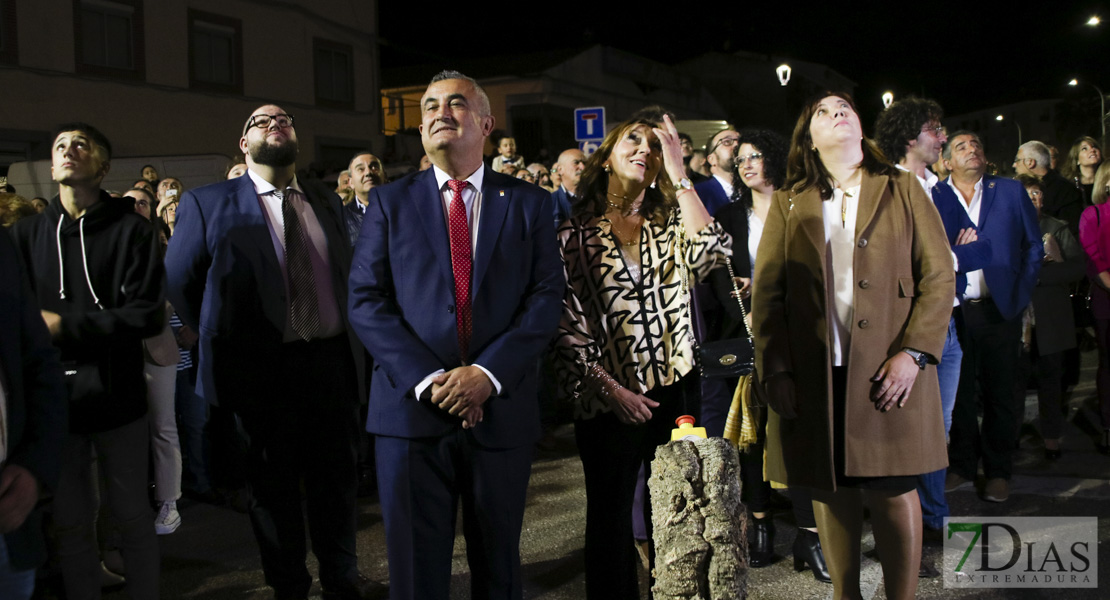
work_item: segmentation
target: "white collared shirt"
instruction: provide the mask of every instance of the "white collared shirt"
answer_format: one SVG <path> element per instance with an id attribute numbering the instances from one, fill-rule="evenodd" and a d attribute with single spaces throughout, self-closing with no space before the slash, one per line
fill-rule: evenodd
<path id="1" fill-rule="evenodd" d="M 829 319 L 830 335 L 830 347 L 834 366 L 846 365 L 850 347 L 854 306 L 854 268 L 853 264 L 857 215 L 861 186 L 857 185 L 846 190 L 834 189 L 832 199 L 822 202 L 826 251 L 826 272 L 833 275 L 825 280 L 830 304 L 834 309 L 833 318 Z"/>
<path id="2" fill-rule="evenodd" d="M 467 214 L 471 243 L 472 256 L 476 250 L 477 234 L 481 204 L 481 192 L 484 181 L 484 164 L 464 180 L 469 184 L 462 192 L 462 197 Z M 443 202 L 444 223 L 449 226 L 449 210 L 454 194 L 447 183 L 453 178 L 434 164 L 432 167 Z"/>
<path id="3" fill-rule="evenodd" d="M 726 198 L 731 198 L 733 191 L 733 186 L 731 180 L 719 175 L 714 172 L 713 176 L 722 187 L 724 190 Z"/>
<path id="4" fill-rule="evenodd" d="M 980 217 L 983 192 L 982 187 L 983 181 L 982 177 L 975 183 L 973 196 L 969 204 L 953 182 L 950 176 L 946 182 L 959 200 L 959 204 L 967 213 L 971 221 L 978 227 L 980 226 Z M 983 272 L 980 268 L 966 274 L 967 284 L 963 298 L 972 299 L 986 298 L 990 296 Z"/>
<path id="5" fill-rule="evenodd" d="M 932 198 L 931 194 L 932 190 L 939 181 L 939 177 L 927 168 L 925 170 L 925 177 L 921 177 L 915 173 L 914 174 L 926 193 L 928 197 Z M 908 173 L 911 172 L 899 163 L 896 167 L 897 168 Z"/>

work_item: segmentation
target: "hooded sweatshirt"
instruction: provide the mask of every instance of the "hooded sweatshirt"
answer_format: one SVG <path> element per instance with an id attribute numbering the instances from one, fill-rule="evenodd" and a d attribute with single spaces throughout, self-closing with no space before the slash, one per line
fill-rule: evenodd
<path id="1" fill-rule="evenodd" d="M 41 309 L 61 315 L 61 332 L 53 341 L 59 348 L 69 394 L 70 432 L 80 434 L 107 431 L 127 424 L 145 415 L 147 407 L 143 365 L 142 339 L 157 334 L 164 324 L 164 272 L 154 225 L 136 213 L 127 200 L 115 199 L 102 190 L 100 201 L 88 208 L 80 219 L 71 219 L 57 195 L 41 214 L 18 221 L 10 230 L 32 279 L 32 285 Z"/>

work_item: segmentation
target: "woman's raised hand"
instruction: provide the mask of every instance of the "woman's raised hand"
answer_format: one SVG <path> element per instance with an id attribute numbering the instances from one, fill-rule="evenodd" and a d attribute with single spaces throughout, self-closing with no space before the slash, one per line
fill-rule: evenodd
<path id="1" fill-rule="evenodd" d="M 669 115 L 664 115 L 661 127 L 652 128 L 661 145 L 665 171 L 674 183 L 686 177 L 681 145 L 677 130 Z"/>

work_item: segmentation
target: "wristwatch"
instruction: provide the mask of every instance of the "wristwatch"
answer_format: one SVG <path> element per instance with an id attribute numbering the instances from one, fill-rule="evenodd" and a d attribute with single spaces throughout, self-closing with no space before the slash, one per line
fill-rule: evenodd
<path id="1" fill-rule="evenodd" d="M 919 369 L 924 370 L 928 362 L 928 354 L 909 348 L 903 348 L 902 351 L 908 354 L 913 358 Z"/>
<path id="2" fill-rule="evenodd" d="M 675 191 L 677 192 L 683 189 L 689 190 L 693 188 L 691 181 L 687 178 L 683 178 L 675 183 Z"/>

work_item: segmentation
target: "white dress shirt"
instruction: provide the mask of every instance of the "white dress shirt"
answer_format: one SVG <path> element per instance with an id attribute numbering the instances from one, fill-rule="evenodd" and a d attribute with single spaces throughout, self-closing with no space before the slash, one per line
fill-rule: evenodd
<path id="1" fill-rule="evenodd" d="M 964 208 L 972 222 L 979 228 L 982 194 L 982 177 L 975 183 L 973 196 L 969 204 L 949 176 L 947 183 L 960 201 L 960 206 Z M 968 299 L 975 299 L 986 298 L 990 296 L 983 272 L 981 269 L 966 273 L 967 285 L 963 298 Z"/>
<path id="2" fill-rule="evenodd" d="M 722 187 L 724 190 L 727 199 L 728 197 L 730 200 L 733 192 L 733 186 L 731 180 L 714 173 L 713 176 Z"/>

